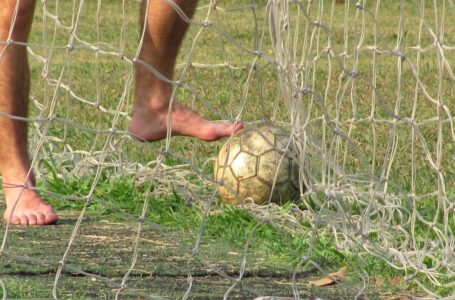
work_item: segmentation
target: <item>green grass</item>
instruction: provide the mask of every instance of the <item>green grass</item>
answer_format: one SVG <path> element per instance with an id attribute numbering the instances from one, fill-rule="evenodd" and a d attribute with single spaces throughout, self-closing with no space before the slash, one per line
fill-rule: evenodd
<path id="1" fill-rule="evenodd" d="M 223 204 L 217 197 L 212 198 L 215 188 L 198 174 L 167 173 L 162 182 L 147 180 L 139 186 L 136 182 L 142 175 L 135 164 L 150 165 L 150 171 L 165 148 L 165 141 L 142 145 L 120 133 L 107 140 L 109 128 L 126 131 L 134 99 L 134 86 L 126 81 L 133 71 L 130 60 L 134 58 L 140 34 L 137 18 L 140 5 L 135 1 L 125 1 L 125 15 L 121 14 L 121 2 L 102 2 L 98 26 L 96 20 L 97 1 L 85 1 L 76 32 L 75 50 L 68 52 L 64 47 L 69 43 L 69 30 L 59 27 L 54 34 L 52 19 L 44 19 L 39 3 L 30 40 L 31 45 L 49 45 L 54 38 L 54 49 L 31 46 L 34 53 L 49 58 L 48 83 L 42 79 L 43 63 L 31 56 L 32 88 L 31 117 L 55 116 L 57 120 L 31 125 L 31 153 L 37 157 L 35 168 L 40 180 L 39 188 L 57 211 L 80 212 L 85 202 L 68 200 L 67 197 L 86 197 L 95 182 L 95 173 L 100 172 L 87 212 L 87 220 L 107 220 L 124 224 L 135 224 L 142 211 L 147 192 L 152 189 L 145 221 L 166 229 L 185 241 L 180 258 L 190 253 L 198 237 L 201 232 L 201 256 L 209 255 L 211 246 L 222 254 L 224 248 L 239 255 L 235 261 L 239 266 L 245 250 L 247 259 L 272 270 L 286 270 L 288 276 L 312 247 L 311 259 L 330 271 L 345 265 L 350 266 L 349 283 L 361 281 L 365 271 L 370 278 L 370 290 L 379 293 L 388 291 L 391 285 L 398 285 L 396 291 L 412 294 L 422 293 L 414 283 L 403 282 L 403 276 L 413 270 L 396 270 L 379 258 L 366 254 L 361 247 L 352 249 L 339 247 L 332 231 L 323 226 L 340 217 L 339 206 L 354 217 L 366 211 L 366 203 L 338 201 L 320 209 L 326 198 L 321 189 L 297 204 L 302 211 L 321 212 L 320 235 L 312 242 L 312 224 L 307 220 L 299 220 L 299 231 L 283 228 L 280 222 L 261 222 L 257 216 L 239 208 Z M 329 33 L 318 31 L 303 17 L 300 22 L 299 43 L 306 37 L 307 48 L 297 47 L 297 56 L 306 53 L 304 71 L 295 82 L 305 79 L 305 85 L 318 93 L 304 95 L 296 103 L 295 111 L 306 111 L 312 122 L 305 128 L 334 155 L 333 160 L 349 173 L 372 173 L 379 178 L 395 141 L 394 164 L 388 175 L 388 192 L 400 196 L 399 205 L 407 209 L 415 209 L 427 221 L 436 220 L 435 228 L 455 230 L 455 221 L 451 214 L 435 216 L 444 197 L 452 201 L 455 195 L 455 186 L 450 182 L 455 175 L 454 145 L 451 141 L 450 119 L 419 90 L 416 97 L 416 81 L 409 68 L 417 64 L 417 51 L 411 47 L 418 44 L 420 20 L 414 0 L 401 1 L 405 11 L 405 28 L 399 50 L 406 50 L 400 94 L 398 88 L 397 57 L 386 53 L 397 46 L 400 1 L 382 1 L 378 19 L 374 20 L 375 3 L 367 3 L 363 46 L 373 45 L 375 24 L 379 30 L 377 45 L 381 51 L 374 73 L 372 52 L 364 49 L 359 53 L 358 60 L 352 55 L 333 60 L 322 54 L 314 66 L 311 55 L 323 52 Z M 198 36 L 201 26 L 191 26 L 180 52 L 177 63 L 185 62 L 196 38 L 191 58 L 193 64 L 228 64 L 236 68 L 212 67 L 190 67 L 184 75 L 184 88 L 176 90 L 179 101 L 210 119 L 232 119 L 239 115 L 246 122 L 270 119 L 290 127 L 291 116 L 279 89 L 276 69 L 269 62 L 275 58 L 270 41 L 263 1 L 255 1 L 259 36 L 256 32 L 252 9 L 230 10 L 247 2 L 229 0 L 218 4 L 228 12 L 213 12 L 208 20 L 213 23 Z M 209 178 L 213 172 L 212 161 L 223 142 L 204 143 L 187 138 L 172 138 L 170 148 L 173 155 L 163 159 L 166 166 L 198 171 Z M 331 1 L 322 1 L 324 5 L 320 18 L 323 25 L 331 23 L 332 49 L 340 54 L 346 47 L 351 54 L 360 37 L 352 32 L 361 27 L 362 15 L 351 2 L 346 20 L 344 6 L 336 5 L 332 13 Z M 452 113 L 455 107 L 453 80 L 445 73 L 439 77 L 436 48 L 421 54 L 419 79 L 432 97 L 440 96 Z M 427 240 L 438 241 L 439 236 L 421 221 L 403 225 L 399 214 L 395 212 L 389 220 L 396 242 L 404 240 L 399 228 L 414 232 L 416 246 L 422 247 Z M 14 276 L 5 281 L 11 297 L 41 297 L 37 290 L 44 289 L 42 282 L 32 280 L 29 290 L 24 290 L 29 281 Z M 46 0 L 47 10 L 59 16 L 61 24 L 70 27 L 78 7 L 67 1 L 61 2 L 59 8 Z M 317 180 L 333 176 L 333 172 L 322 173 L 326 162 L 314 148 L 305 163 Z M 394 109 L 404 119 L 412 117 L 414 107 L 418 134 L 413 140 L 411 127 L 406 123 L 397 124 L 395 138 L 390 135 Z M 437 172 L 429 165 L 427 154 L 435 160 L 441 137 L 443 145 L 440 166 L 445 185 L 443 198 L 433 193 L 442 189 Z M 264 30 L 263 55 L 258 61 L 259 70 L 247 81 L 256 43 Z M 446 9 L 444 45 L 453 45 L 454 39 L 449 33 L 455 29 L 451 21 L 454 11 Z M 432 3 L 426 2 L 424 20 L 431 27 L 439 27 Z M 55 91 L 55 82 L 62 75 L 63 82 L 76 95 L 92 103 L 81 102 L 62 88 Z M 417 278 L 442 295 L 450 295 L 454 289 L 434 287 L 423 275 Z M 353 143 L 348 145 L 328 128 L 327 124 L 338 127 Z M 353 81 L 337 63 L 341 61 L 347 71 L 355 68 L 363 76 Z M 106 276 L 118 277 L 119 273 L 111 274 L 102 266 L 82 265 Z M 203 22 L 207 9 L 202 1 L 193 21 Z M 116 54 L 86 50 L 84 42 L 100 45 L 101 50 Z M 433 42 L 428 32 L 423 31 L 420 44 L 430 46 Z M 74 298 L 85 298 L 84 288 L 89 282 L 75 288 Z M 368 237 L 371 243 L 383 243 L 380 233 L 371 232 Z M 455 62 L 453 50 L 445 50 L 446 58 L 452 66 Z M 371 83 L 375 74 L 378 94 L 373 99 Z M 315 4 L 307 10 L 314 20 L 319 13 Z M 422 122 L 439 114 L 444 123 Z M 128 173 L 118 167 L 122 162 L 130 164 Z M 114 112 L 118 109 L 122 114 L 113 125 Z M 40 148 L 36 148 L 42 135 L 48 137 Z M 441 280 L 446 283 L 454 279 L 442 273 Z M 282 209 L 288 213 L 294 208 L 287 203 Z M 181 67 L 176 70 L 176 79 L 184 72 Z M 372 112 L 376 122 L 365 121 Z M 301 271 L 313 268 L 310 264 L 303 264 Z M 437 260 L 423 262 L 430 268 Z M 64 279 L 63 285 L 70 285 L 72 278 Z M 293 30 L 295 18 L 290 16 L 290 25 Z M 123 61 L 119 56 L 120 50 L 128 59 Z M 378 215 L 373 215 L 372 221 L 382 221 Z M 198 193 L 199 200 L 185 190 Z M 360 236 L 347 236 L 353 240 L 360 241 Z M 48 289 L 52 277 L 44 280 Z M 383 255 L 392 263 L 395 257 Z M 350 32 L 345 40 L 345 25 Z M 353 185 L 356 180 L 342 179 Z M 212 206 L 206 215 L 208 202 Z M 413 106 L 414 96 L 418 104 Z"/>
<path id="2" fill-rule="evenodd" d="M 204 223 L 201 252 L 209 257 L 213 255 L 210 250 L 206 250 L 205 246 L 223 245 L 236 252 L 240 255 L 246 254 L 249 259 L 261 259 L 257 264 L 275 270 L 286 273 L 291 272 L 307 252 L 311 242 L 311 225 L 305 220 L 301 220 L 301 225 L 308 230 L 297 232 L 287 232 L 272 224 L 262 223 L 243 210 L 234 206 L 217 203 L 214 208 L 216 212 L 207 217 L 203 218 L 203 211 L 195 205 L 186 203 L 182 197 L 175 192 L 170 195 L 151 198 L 146 220 L 163 226 L 179 236 L 196 237 L 199 232 L 202 219 Z M 138 216 L 141 212 L 146 190 L 136 187 L 133 180 L 129 177 L 114 180 L 103 177 L 100 182 L 92 201 L 87 210 L 87 218 L 102 219 L 107 218 L 121 223 L 129 220 L 123 216 Z M 366 268 L 371 274 L 373 280 L 381 280 L 379 284 L 373 286 L 370 292 L 371 296 L 383 289 L 391 289 L 387 285 L 389 281 L 399 282 L 400 273 L 389 267 L 382 261 L 368 257 L 362 259 L 348 251 L 337 249 L 332 238 L 321 235 L 311 246 L 311 259 L 328 270 L 335 270 L 343 266 L 348 265 L 351 272 L 349 282 L 356 280 L 360 268 Z M 94 178 L 62 179 L 57 179 L 50 177 L 42 188 L 62 195 L 83 196 L 87 194 Z M 49 198 L 53 206 L 58 210 L 80 211 L 85 203 Z M 304 265 L 300 271 L 313 270 L 313 265 Z M 254 233 L 246 250 L 245 246 L 253 229 Z M 401 291 L 404 285 L 400 282 L 395 291 Z M 285 204 L 283 209 L 290 210 L 290 206 Z"/>
<path id="3" fill-rule="evenodd" d="M 276 260 L 287 265 L 290 269 L 299 259 L 303 252 L 308 248 L 309 236 L 305 231 L 291 234 L 287 234 L 270 224 L 261 222 L 245 211 L 234 206 L 221 203 L 217 203 L 214 208 L 214 213 L 207 217 L 203 217 L 204 212 L 196 204 L 188 203 L 177 192 L 172 191 L 171 195 L 165 195 L 149 198 L 149 208 L 146 215 L 146 220 L 162 225 L 171 230 L 184 232 L 192 236 L 197 236 L 202 219 L 205 224 L 203 239 L 214 240 L 218 242 L 227 241 L 242 250 L 251 231 L 256 227 L 252 246 L 251 253 L 268 253 L 268 258 L 272 261 Z M 132 178 L 109 179 L 105 177 L 100 182 L 92 201 L 88 207 L 88 211 L 91 216 L 107 217 L 121 221 L 127 221 L 117 212 L 121 211 L 132 216 L 139 216 L 143 208 L 146 191 L 135 186 Z M 77 196 L 83 197 L 89 193 L 93 179 L 92 177 L 65 180 L 49 178 L 43 189 L 60 195 Z M 322 259 L 328 263 L 334 261 L 338 264 L 345 263 L 345 255 L 334 247 L 330 240 L 323 237 L 316 241 L 314 252 L 316 259 Z M 51 202 L 59 210 L 73 209 L 77 211 L 82 209 L 84 202 L 63 201 L 56 199 Z M 303 221 L 302 225 L 310 231 L 310 223 Z M 289 210 L 292 206 L 284 204 L 284 210 Z"/>

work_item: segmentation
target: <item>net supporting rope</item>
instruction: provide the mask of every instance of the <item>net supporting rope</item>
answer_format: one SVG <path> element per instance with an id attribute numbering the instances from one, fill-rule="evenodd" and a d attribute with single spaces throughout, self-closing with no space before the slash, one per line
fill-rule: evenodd
<path id="1" fill-rule="evenodd" d="M 455 106 L 453 65 L 455 46 L 451 21 L 455 15 L 454 1 L 402 0 L 392 4 L 387 1 L 272 1 L 232 1 L 225 4 L 214 1 L 201 1 L 194 19 L 190 19 L 171 0 L 166 0 L 191 27 L 181 51 L 174 80 L 169 79 L 138 58 L 145 32 L 139 32 L 132 46 L 128 27 L 136 25 L 138 2 L 122 1 L 116 12 L 106 11 L 103 2 L 73 1 L 69 12 L 67 3 L 56 1 L 39 1 L 34 25 L 41 33 L 27 43 L 31 64 L 39 67 L 40 73 L 31 75 L 38 88 L 31 90 L 32 112 L 29 119 L 31 162 L 39 180 L 49 175 L 40 166 L 40 161 L 52 159 L 60 176 L 93 176 L 89 193 L 83 196 L 62 195 L 43 189 L 38 190 L 44 196 L 57 196 L 64 201 L 85 201 L 71 235 L 60 242 L 68 244 L 60 260 L 45 260 L 23 255 L 8 247 L 11 226 L 5 226 L 0 251 L 2 257 L 33 264 L 56 265 L 53 296 L 57 298 L 62 271 L 66 270 L 99 280 L 117 290 L 117 297 L 126 292 L 145 297 L 154 297 L 128 287 L 128 282 L 137 262 L 144 225 L 162 228 L 146 219 L 150 202 L 156 196 L 174 190 L 202 206 L 201 222 L 188 263 L 195 259 L 205 261 L 198 253 L 208 217 L 217 203 L 216 183 L 206 167 L 213 159 L 189 157 L 186 150 L 176 147 L 170 135 L 158 146 L 150 146 L 147 150 L 126 131 L 134 98 L 134 64 L 141 64 L 158 77 L 173 84 L 172 102 L 182 95 L 194 109 L 202 106 L 216 119 L 255 121 L 269 119 L 288 128 L 300 162 L 301 205 L 288 212 L 273 204 L 263 206 L 245 205 L 244 209 L 262 223 L 268 223 L 284 231 L 308 231 L 299 221 L 302 215 L 311 223 L 310 245 L 294 268 L 293 285 L 294 296 L 299 298 L 298 271 L 309 264 L 325 272 L 311 257 L 314 241 L 325 235 L 334 239 L 338 248 L 362 256 L 371 255 L 402 271 L 406 280 L 415 281 L 428 295 L 436 297 L 435 288 L 453 286 L 454 258 L 453 254 L 455 150 L 454 118 L 451 113 Z M 88 272 L 68 259 L 102 176 L 107 170 L 111 176 L 135 176 L 140 185 L 149 186 L 140 217 L 117 211 L 137 223 L 130 266 L 119 281 Z M 255 226 L 249 233 L 236 277 L 214 266 L 210 270 L 233 283 L 224 293 L 225 297 L 242 284 L 250 247 L 257 229 Z M 221 107 L 215 105 L 201 80 L 206 80 L 204 72 L 221 75 L 226 79 L 209 83 L 234 92 Z M 117 72 L 122 88 L 118 89 L 115 101 L 107 101 L 105 73 Z M 100 29 L 112 13 L 119 14 L 117 35 L 108 37 Z M 74 65 L 90 64 L 90 86 L 80 87 Z M 155 159 L 141 162 L 133 154 L 136 148 L 152 153 Z M 121 61 L 121 70 L 104 70 L 106 61 Z M 89 141 L 81 146 L 71 140 L 76 131 Z M 231 17 L 241 16 L 247 20 L 238 27 L 226 21 Z M 188 288 L 183 298 L 190 297 L 193 279 L 189 266 L 188 271 Z M 93 121 L 81 114 L 84 109 L 94 111 L 97 118 Z M 109 200 L 96 199 L 100 203 L 110 207 Z M 7 288 L 0 277 L 0 286 L 6 295 Z M 8 39 L 3 45 L 21 43 Z M 196 151 L 199 143 L 186 145 Z M 251 117 L 251 106 L 256 106 L 255 115 Z M 250 34 L 242 39 L 242 29 Z M 165 164 L 170 158 L 179 163 Z M 267 80 L 271 75 L 274 79 L 273 85 Z M 203 55 L 208 51 L 217 55 Z"/>

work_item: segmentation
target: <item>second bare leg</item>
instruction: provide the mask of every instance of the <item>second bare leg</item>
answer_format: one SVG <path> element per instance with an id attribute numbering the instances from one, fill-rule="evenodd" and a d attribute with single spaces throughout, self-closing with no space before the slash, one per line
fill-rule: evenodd
<path id="1" fill-rule="evenodd" d="M 164 0 L 144 0 L 142 7 L 142 13 L 145 19 L 145 34 L 142 48 L 140 54 L 140 59 L 159 71 L 165 78 L 172 79 L 178 51 L 189 24 L 179 16 L 175 9 Z M 153 141 L 165 138 L 167 134 L 168 114 L 169 105 L 173 86 L 168 82 L 161 80 L 139 63 L 136 70 L 136 99 L 130 131 L 141 140 Z M 178 102 L 174 101 L 171 112 L 172 135 L 179 135 L 190 136 L 207 141 L 212 141 L 230 135 L 243 127 L 243 123 L 218 123 L 212 122 L 200 116 L 196 113 L 181 106 Z M 173 0 L 190 19 L 194 13 L 198 0 Z M 147 2 L 149 6 L 147 14 Z"/>

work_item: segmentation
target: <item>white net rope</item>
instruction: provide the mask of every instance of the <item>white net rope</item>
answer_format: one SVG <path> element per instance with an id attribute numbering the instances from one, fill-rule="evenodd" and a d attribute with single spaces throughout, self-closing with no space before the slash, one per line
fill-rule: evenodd
<path id="1" fill-rule="evenodd" d="M 428 295 L 437 296 L 435 289 L 453 286 L 454 258 L 454 216 L 455 136 L 453 110 L 455 106 L 453 65 L 455 58 L 454 24 L 455 8 L 453 1 L 344 1 L 229 1 L 222 3 L 213 1 L 200 1 L 195 17 L 191 21 L 173 2 L 167 1 L 191 26 L 180 52 L 173 85 L 173 97 L 211 119 L 252 122 L 270 120 L 289 129 L 300 161 L 300 204 L 286 210 L 272 204 L 263 206 L 247 205 L 242 207 L 261 222 L 290 233 L 306 231 L 311 242 L 294 267 L 292 282 L 294 296 L 299 297 L 297 274 L 305 266 L 311 265 L 323 270 L 310 256 L 316 239 L 328 236 L 334 240 L 337 248 L 364 257 L 371 255 L 402 271 L 405 279 L 417 283 Z M 33 33 L 27 45 L 32 70 L 31 113 L 29 117 L 30 155 L 37 178 L 43 181 L 54 172 L 58 178 L 91 176 L 89 192 L 83 195 L 62 194 L 38 187 L 43 197 L 58 197 L 63 201 L 85 202 L 71 235 L 61 241 L 68 246 L 59 260 L 45 260 L 23 255 L 8 247 L 12 226 L 5 226 L 0 252 L 3 257 L 33 264 L 55 265 L 53 296 L 57 298 L 63 271 L 69 271 L 101 281 L 117 289 L 116 297 L 125 292 L 148 298 L 151 294 L 128 288 L 128 283 L 137 263 L 144 226 L 158 226 L 146 219 L 150 203 L 156 197 L 177 192 L 201 208 L 200 227 L 182 269 L 188 270 L 188 286 L 183 298 L 190 297 L 192 289 L 191 261 L 205 259 L 199 254 L 208 216 L 217 210 L 218 197 L 211 169 L 216 146 L 187 139 L 169 137 L 163 141 L 149 144 L 137 142 L 127 131 L 134 99 L 134 64 L 146 64 L 138 59 L 143 34 L 137 24 L 139 1 L 123 1 L 116 5 L 107 5 L 102 1 L 73 1 L 69 3 L 56 0 L 38 2 Z M 147 188 L 141 216 L 129 215 L 117 209 L 117 213 L 137 222 L 130 266 L 119 281 L 86 271 L 74 261 L 68 261 L 84 222 L 89 205 L 94 201 L 116 210 L 108 200 L 96 199 L 95 192 L 104 176 L 111 178 L 134 177 L 138 186 Z M 237 286 L 242 286 L 250 246 L 254 239 L 256 227 L 249 232 L 236 276 L 206 262 L 208 269 L 233 283 L 221 296 L 227 297 Z M 152 67 L 148 70 L 164 80 L 169 80 Z M 302 224 L 302 218 L 310 224 L 310 229 Z M 1 288 L 7 289 L 0 278 Z"/>

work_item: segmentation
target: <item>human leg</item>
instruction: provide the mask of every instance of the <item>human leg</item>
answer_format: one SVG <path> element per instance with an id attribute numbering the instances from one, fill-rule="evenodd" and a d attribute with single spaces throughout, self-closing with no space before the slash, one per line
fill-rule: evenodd
<path id="1" fill-rule="evenodd" d="M 164 0 L 143 0 L 142 14 L 145 19 L 145 34 L 142 48 L 140 52 L 140 59 L 159 71 L 165 78 L 172 79 L 176 59 L 180 45 L 187 30 L 188 25 L 168 2 Z M 173 88 L 171 84 L 158 78 L 142 65 L 138 64 L 136 70 L 136 99 L 130 131 L 141 140 L 152 141 L 165 138 L 167 134 L 168 113 L 170 100 Z M 211 141 L 230 135 L 243 127 L 243 123 L 217 123 L 209 121 L 190 110 L 181 106 L 178 102 L 174 101 L 171 110 L 171 117 L 172 135 L 192 136 L 202 140 Z M 194 13 L 198 0 L 173 0 L 190 19 Z M 148 15 L 146 12 L 148 3 Z"/>
<path id="2" fill-rule="evenodd" d="M 29 82 L 29 69 L 28 65 L 26 47 L 22 45 L 12 44 L 7 45 L 3 43 L 9 39 L 16 42 L 26 42 L 32 22 L 35 3 L 35 0 L 20 0 L 13 28 L 12 22 L 17 5 L 16 0 L 3 0 L 0 9 L 0 58 L 0 171 L 2 175 L 2 184 L 6 199 L 7 207 L 4 214 L 4 219 L 12 224 L 31 225 L 40 225 L 56 223 L 57 217 L 50 206 L 46 204 L 34 190 L 30 188 L 34 186 L 34 178 L 30 171 L 30 165 L 27 148 L 27 123 L 19 120 L 14 120 L 8 116 L 26 117 L 28 112 Z"/>

